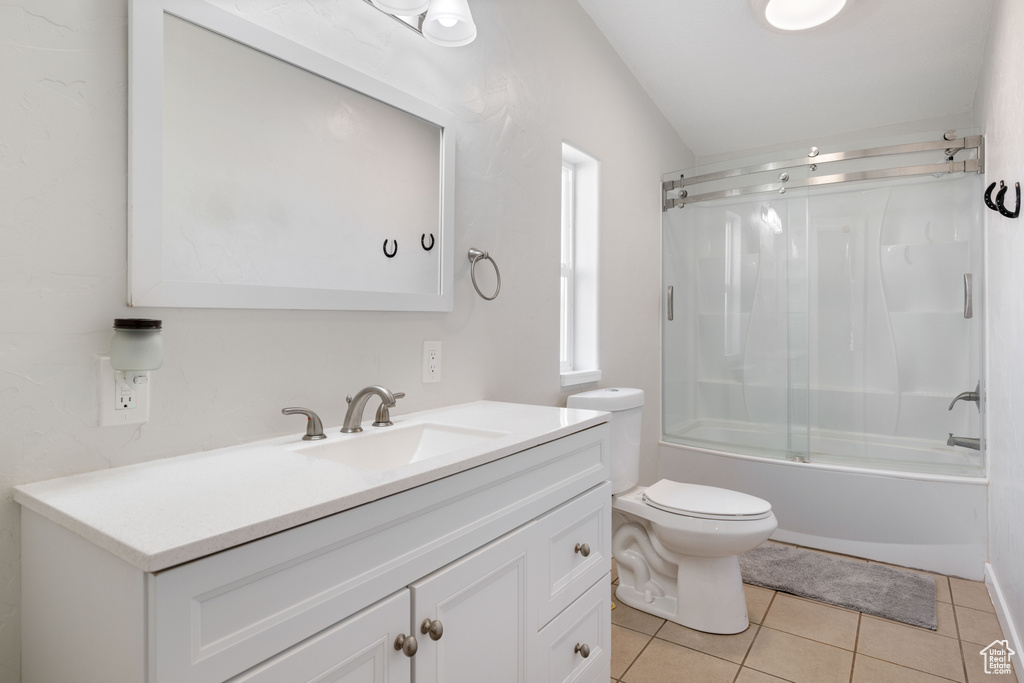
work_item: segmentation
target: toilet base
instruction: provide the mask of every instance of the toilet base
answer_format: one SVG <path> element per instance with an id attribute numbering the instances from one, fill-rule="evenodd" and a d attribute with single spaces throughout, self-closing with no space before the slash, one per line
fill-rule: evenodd
<path id="1" fill-rule="evenodd" d="M 749 625 L 745 598 L 737 555 L 718 558 L 681 557 L 675 586 L 676 595 L 653 595 L 650 590 L 643 591 L 630 584 L 620 571 L 620 584 L 615 593 L 618 600 L 631 607 L 666 619 L 695 630 L 715 634 L 735 634 L 745 631 Z"/>

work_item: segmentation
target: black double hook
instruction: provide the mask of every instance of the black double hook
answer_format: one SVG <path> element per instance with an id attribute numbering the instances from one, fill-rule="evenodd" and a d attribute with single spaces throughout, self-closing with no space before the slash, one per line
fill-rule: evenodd
<path id="1" fill-rule="evenodd" d="M 1004 198 L 1008 188 L 1003 181 L 999 181 L 1000 188 L 996 195 L 995 200 L 992 199 L 992 193 L 996 185 L 994 181 L 987 189 L 984 196 L 984 200 L 987 207 L 995 211 L 1008 218 L 1014 219 L 1018 217 L 1020 213 L 1021 203 L 1021 191 L 1019 182 L 1015 183 L 1016 199 L 1016 208 L 1011 212 L 1005 207 Z"/>
<path id="2" fill-rule="evenodd" d="M 392 252 L 388 253 L 387 244 L 389 240 L 385 239 L 383 243 L 383 249 L 384 255 L 388 258 L 394 258 L 398 251 L 398 245 L 397 240 L 393 240 L 394 244 L 394 248 Z"/>
<path id="3" fill-rule="evenodd" d="M 435 244 L 435 239 L 433 233 L 430 234 L 430 242 L 429 247 L 425 241 L 426 237 L 426 233 L 421 234 L 421 244 L 422 248 L 426 251 L 431 251 Z"/>

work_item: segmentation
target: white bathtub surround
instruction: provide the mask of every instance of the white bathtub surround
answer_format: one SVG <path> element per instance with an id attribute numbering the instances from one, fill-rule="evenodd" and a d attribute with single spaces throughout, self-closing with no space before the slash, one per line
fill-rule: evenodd
<path id="1" fill-rule="evenodd" d="M 975 580 L 982 580 L 987 553 L 987 479 L 898 473 L 785 461 L 712 451 L 662 442 L 660 447 L 662 475 L 681 481 L 732 488 L 771 501 L 779 526 L 772 539 Z"/>

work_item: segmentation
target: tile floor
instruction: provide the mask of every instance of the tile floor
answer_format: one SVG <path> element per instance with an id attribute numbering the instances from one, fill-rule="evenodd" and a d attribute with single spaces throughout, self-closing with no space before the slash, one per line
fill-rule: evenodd
<path id="1" fill-rule="evenodd" d="M 611 680 L 626 683 L 872 683 L 1018 683 L 1014 675 L 986 675 L 980 650 L 1003 636 L 984 583 L 937 575 L 938 631 L 915 627 L 745 584 L 750 627 L 744 633 L 728 636 L 700 633 L 620 604 L 613 598 L 617 578 L 613 569 L 612 653 Z M 1020 663 L 1015 657 L 1014 666 L 1020 672 Z"/>

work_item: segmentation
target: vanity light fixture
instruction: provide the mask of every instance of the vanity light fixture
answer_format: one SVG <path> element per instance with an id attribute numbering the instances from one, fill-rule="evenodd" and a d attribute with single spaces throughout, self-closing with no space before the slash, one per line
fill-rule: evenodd
<path id="1" fill-rule="evenodd" d="M 469 44 L 476 38 L 477 30 L 467 0 L 364 0 L 369 4 L 407 25 L 432 43 L 447 47 L 456 47 Z"/>
<path id="2" fill-rule="evenodd" d="M 428 10 L 429 0 L 371 0 L 372 4 L 386 13 L 397 16 L 417 16 Z"/>
<path id="3" fill-rule="evenodd" d="M 453 47 L 462 46 L 470 43 L 476 38 L 477 30 L 470 11 L 467 0 L 431 0 L 422 27 L 424 37 L 429 41 L 438 45 Z"/>
<path id="4" fill-rule="evenodd" d="M 848 9 L 855 0 L 751 0 L 751 5 L 759 21 L 772 30 L 789 33 L 805 31 L 818 27 L 835 19 Z"/>

